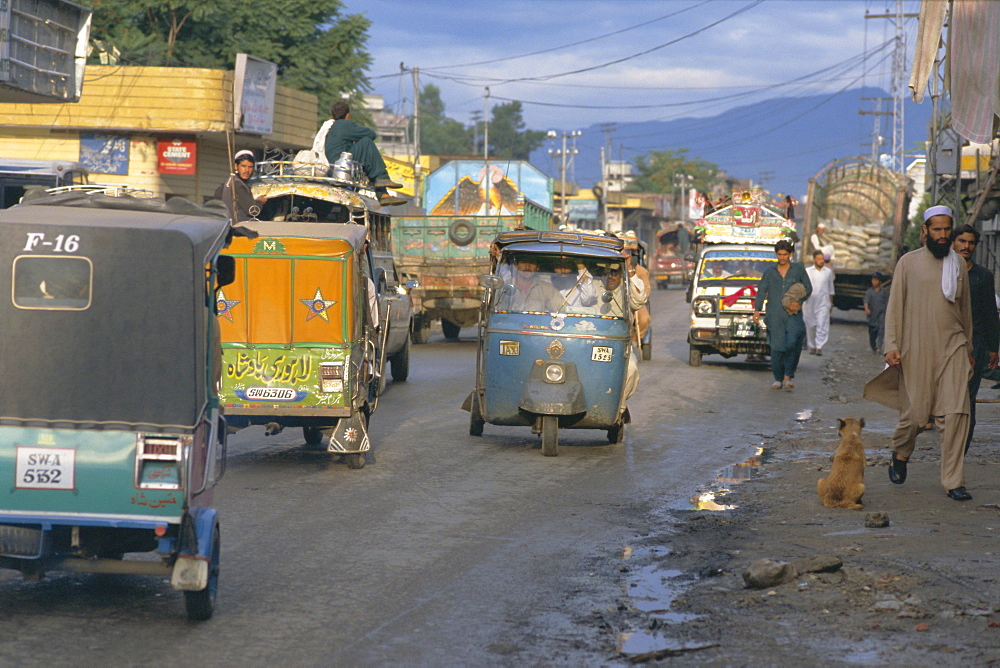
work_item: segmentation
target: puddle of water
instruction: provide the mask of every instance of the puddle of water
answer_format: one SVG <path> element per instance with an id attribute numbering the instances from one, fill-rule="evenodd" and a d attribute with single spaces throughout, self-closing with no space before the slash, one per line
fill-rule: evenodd
<path id="1" fill-rule="evenodd" d="M 665 623 L 678 623 L 697 618 L 697 615 L 670 612 L 670 607 L 683 588 L 683 584 L 675 580 L 685 573 L 679 570 L 661 568 L 659 561 L 669 554 L 669 548 L 660 546 L 634 548 L 628 547 L 623 550 L 623 558 L 640 561 L 656 560 L 646 565 L 632 567 L 629 571 L 625 584 L 626 592 L 636 609 L 646 613 Z"/>
<path id="2" fill-rule="evenodd" d="M 762 467 L 772 456 L 772 452 L 761 444 L 756 447 L 755 454 L 742 462 L 723 468 L 716 476 L 716 483 L 721 483 L 714 488 L 699 492 L 695 497 L 676 501 L 668 505 L 669 510 L 693 510 L 722 511 L 736 509 L 735 505 L 719 503 L 719 499 L 727 494 L 730 490 L 721 484 L 733 484 L 752 479 L 761 472 Z"/>
<path id="3" fill-rule="evenodd" d="M 674 639 L 665 637 L 659 634 L 643 631 L 624 632 L 620 636 L 619 652 L 626 655 L 638 655 L 667 650 L 680 650 L 684 648 Z"/>
<path id="4" fill-rule="evenodd" d="M 796 415 L 796 420 L 800 422 L 804 422 L 810 420 L 813 414 L 813 409 L 809 408 L 799 411 Z"/>

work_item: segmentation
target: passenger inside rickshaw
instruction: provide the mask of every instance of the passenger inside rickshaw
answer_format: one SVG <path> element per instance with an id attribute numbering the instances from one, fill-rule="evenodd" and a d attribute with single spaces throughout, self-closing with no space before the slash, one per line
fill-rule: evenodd
<path id="1" fill-rule="evenodd" d="M 28 309 L 82 310 L 89 307 L 92 267 L 88 259 L 77 257 L 40 257 L 24 256 L 16 259 L 13 267 L 14 289 L 13 299 L 16 306 Z"/>
<path id="2" fill-rule="evenodd" d="M 772 259 L 760 258 L 708 257 L 704 260 L 700 278 L 701 282 L 728 280 L 757 280 L 762 276 L 765 269 L 776 261 Z"/>
<path id="3" fill-rule="evenodd" d="M 502 258 L 496 272 L 506 284 L 497 297 L 496 308 L 501 311 L 545 313 L 561 313 L 571 315 L 609 315 L 622 316 L 625 297 L 619 274 L 618 281 L 607 288 L 606 281 L 595 277 L 606 277 L 613 267 L 621 272 L 622 263 L 605 260 L 586 260 L 555 254 L 523 253 L 507 253 Z"/>

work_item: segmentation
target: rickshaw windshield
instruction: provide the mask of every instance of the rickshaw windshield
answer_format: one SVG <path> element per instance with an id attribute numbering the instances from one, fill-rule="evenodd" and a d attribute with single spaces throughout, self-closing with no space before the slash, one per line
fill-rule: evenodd
<path id="1" fill-rule="evenodd" d="M 501 257 L 495 273 L 504 280 L 504 286 L 498 292 L 494 308 L 503 312 L 553 313 L 580 316 L 624 317 L 627 300 L 625 289 L 623 260 L 616 258 L 596 258 L 559 254 L 507 252 Z"/>
<path id="2" fill-rule="evenodd" d="M 700 269 L 699 282 L 703 284 L 723 284 L 729 281 L 737 281 L 743 283 L 749 280 L 755 281 L 760 279 L 767 268 L 776 263 L 776 258 L 773 253 L 761 252 L 749 252 L 745 254 L 722 253 L 714 254 L 706 254 Z"/>

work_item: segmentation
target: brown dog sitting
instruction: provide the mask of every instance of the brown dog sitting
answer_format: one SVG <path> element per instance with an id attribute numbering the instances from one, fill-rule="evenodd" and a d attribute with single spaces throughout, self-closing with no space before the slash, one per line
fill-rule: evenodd
<path id="1" fill-rule="evenodd" d="M 829 477 L 818 479 L 817 491 L 824 506 L 831 508 L 838 507 L 859 510 L 864 507 L 860 502 L 865 490 L 863 480 L 866 461 L 864 448 L 860 435 L 865 423 L 864 419 L 847 418 L 838 420 L 841 441 L 836 452 Z"/>

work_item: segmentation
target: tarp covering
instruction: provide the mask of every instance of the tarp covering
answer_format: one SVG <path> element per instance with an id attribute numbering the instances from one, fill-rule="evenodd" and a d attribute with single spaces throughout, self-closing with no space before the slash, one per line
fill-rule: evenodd
<path id="1" fill-rule="evenodd" d="M 185 429 L 195 426 L 207 404 L 207 351 L 211 312 L 205 271 L 230 231 L 226 218 L 83 207 L 20 205 L 0 212 L 0 317 L 4 334 L 0 339 L 0 421 L 34 420 Z M 37 276 L 19 276 L 17 272 L 41 260 L 58 267 L 64 259 L 76 267 L 90 263 L 91 282 L 84 298 L 61 302 L 51 281 L 40 282 Z"/>
<path id="2" fill-rule="evenodd" d="M 951 10 L 947 40 L 947 71 L 946 84 L 950 91 L 952 123 L 956 131 L 970 141 L 984 143 L 991 141 L 995 134 L 1000 114 L 1000 31 L 1000 3 L 994 0 L 924 0 L 921 4 L 919 32 L 909 84 L 914 102 L 922 101 L 941 41 L 941 33 L 950 4 Z"/>

